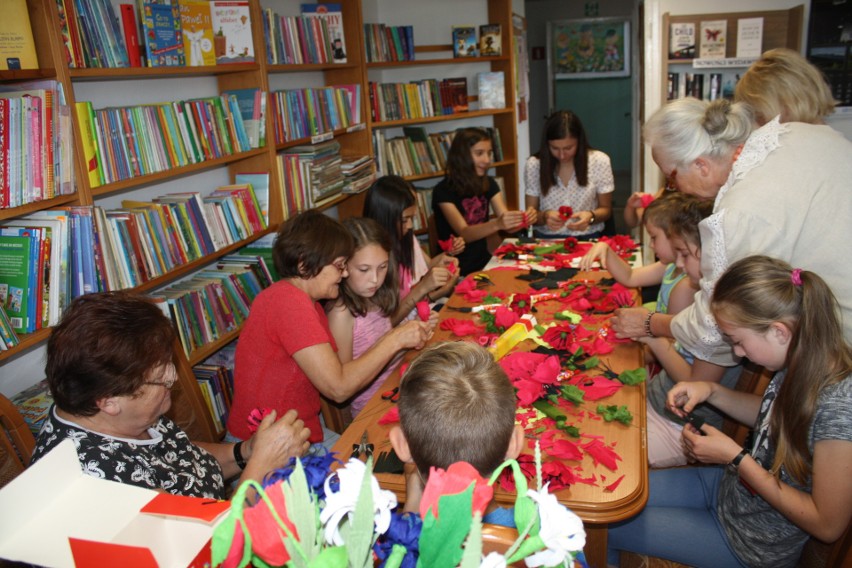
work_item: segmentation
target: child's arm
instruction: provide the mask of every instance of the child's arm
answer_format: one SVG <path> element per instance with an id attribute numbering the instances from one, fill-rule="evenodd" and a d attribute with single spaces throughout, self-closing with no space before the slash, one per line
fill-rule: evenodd
<path id="1" fill-rule="evenodd" d="M 670 292 L 667 313 L 672 316 L 678 313 L 693 303 L 695 298 L 695 295 L 698 290 L 688 278 L 684 277 L 678 282 Z"/>
<path id="2" fill-rule="evenodd" d="M 659 262 L 634 269 L 623 259 L 606 243 L 599 242 L 595 244 L 585 256 L 581 259 L 579 267 L 582 270 L 590 270 L 594 261 L 598 260 L 602 268 L 608 271 L 617 282 L 627 287 L 645 287 L 660 284 L 664 275 L 667 266 Z"/>
<path id="3" fill-rule="evenodd" d="M 517 231 L 523 223 L 524 212 L 507 210 L 501 194 L 497 194 L 491 200 L 492 208 L 496 217 L 484 222 L 472 225 L 468 225 L 461 213 L 453 203 L 447 202 L 439 202 L 439 207 L 456 235 L 462 237 L 466 243 L 475 242 L 496 233 L 501 230 L 508 231 Z"/>
<path id="4" fill-rule="evenodd" d="M 663 367 L 670 378 L 675 382 L 690 382 L 701 381 L 715 383 L 719 383 L 724 375 L 726 368 L 697 358 L 691 366 L 675 348 L 675 342 L 669 338 L 659 337 L 637 339 L 649 347 L 658 363 Z"/>
<path id="5" fill-rule="evenodd" d="M 434 267 L 429 270 L 426 275 L 411 288 L 408 294 L 400 299 L 399 304 L 396 311 L 391 318 L 391 323 L 395 326 L 402 322 L 415 307 L 416 303 L 428 297 L 433 291 L 442 290 L 448 287 L 451 291 L 459 273 L 457 269 L 452 275 L 446 267 Z M 436 293 L 435 298 L 440 297 Z"/>
<path id="6" fill-rule="evenodd" d="M 337 301 L 328 314 L 329 327 L 338 349 L 337 356 L 341 363 L 346 363 L 352 360 L 353 356 L 353 338 L 355 318 L 346 306 L 341 301 Z"/>

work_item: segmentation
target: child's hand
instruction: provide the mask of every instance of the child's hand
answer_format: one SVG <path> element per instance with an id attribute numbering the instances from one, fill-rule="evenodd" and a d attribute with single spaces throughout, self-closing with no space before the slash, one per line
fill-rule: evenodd
<path id="1" fill-rule="evenodd" d="M 599 262 L 601 268 L 605 270 L 607 269 L 607 265 L 606 261 L 608 253 L 609 245 L 604 242 L 599 242 L 592 246 L 592 247 L 586 255 L 580 260 L 579 269 L 583 271 L 588 271 L 592 269 L 592 266 L 595 261 Z"/>
<path id="2" fill-rule="evenodd" d="M 685 381 L 676 384 L 667 394 L 667 407 L 676 415 L 683 417 L 690 413 L 699 404 L 708 400 L 712 394 L 712 387 L 710 383 L 698 381 Z"/>
<path id="3" fill-rule="evenodd" d="M 432 328 L 429 322 L 416 321 L 411 320 L 397 326 L 393 331 L 398 344 L 398 350 L 414 348 L 415 349 L 421 349 L 432 335 Z"/>
<path id="4" fill-rule="evenodd" d="M 686 455 L 702 463 L 717 464 L 727 464 L 742 450 L 738 443 L 716 428 L 705 423 L 700 431 L 690 424 L 685 425 L 682 432 L 682 443 Z"/>
<path id="5" fill-rule="evenodd" d="M 635 209 L 647 207 L 646 202 L 649 198 L 652 199 L 655 197 L 651 194 L 640 192 L 636 192 L 631 194 L 626 203 L 626 206 Z"/>
<path id="6" fill-rule="evenodd" d="M 455 236 L 452 239 L 452 243 L 451 247 L 447 252 L 447 254 L 455 256 L 460 254 L 464 251 L 466 243 L 463 237 Z"/>
<path id="7" fill-rule="evenodd" d="M 435 266 L 429 270 L 423 279 L 426 282 L 428 291 L 432 291 L 442 287 L 450 281 L 452 277 L 450 270 L 443 266 Z"/>
<path id="8" fill-rule="evenodd" d="M 505 211 L 498 218 L 498 228 L 503 231 L 514 232 L 520 229 L 524 221 L 524 212 L 520 211 Z"/>

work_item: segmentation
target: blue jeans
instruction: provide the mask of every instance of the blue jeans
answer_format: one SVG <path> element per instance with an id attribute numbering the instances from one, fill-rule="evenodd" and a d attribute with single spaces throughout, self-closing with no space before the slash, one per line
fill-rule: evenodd
<path id="1" fill-rule="evenodd" d="M 619 566 L 619 551 L 628 551 L 674 561 L 696 567 L 717 568 L 740 568 L 745 566 L 731 549 L 717 515 L 716 505 L 719 486 L 724 470 L 720 467 L 693 467 L 652 471 L 649 476 L 649 500 L 643 511 L 631 519 L 610 525 L 608 533 L 608 564 Z"/>

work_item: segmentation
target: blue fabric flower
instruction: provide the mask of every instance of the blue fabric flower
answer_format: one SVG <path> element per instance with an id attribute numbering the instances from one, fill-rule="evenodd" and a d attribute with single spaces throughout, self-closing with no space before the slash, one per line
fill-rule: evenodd
<path id="1" fill-rule="evenodd" d="M 401 568 L 416 568 L 419 552 L 419 546 L 418 542 L 422 527 L 422 521 L 418 514 L 393 512 L 391 516 L 391 521 L 387 532 L 378 539 L 373 548 L 375 554 L 381 562 L 380 568 L 384 566 L 385 561 L 391 553 L 394 544 L 399 544 L 405 547 L 407 552 L 401 564 Z"/>
<path id="2" fill-rule="evenodd" d="M 330 471 L 331 465 L 335 462 L 339 462 L 334 453 L 325 451 L 305 456 L 300 459 L 306 477 L 309 490 L 316 495 L 319 500 L 325 500 L 324 482 Z M 265 488 L 279 481 L 287 480 L 293 472 L 295 467 L 295 458 L 291 458 L 286 466 L 274 470 L 267 475 L 263 482 L 263 487 Z"/>

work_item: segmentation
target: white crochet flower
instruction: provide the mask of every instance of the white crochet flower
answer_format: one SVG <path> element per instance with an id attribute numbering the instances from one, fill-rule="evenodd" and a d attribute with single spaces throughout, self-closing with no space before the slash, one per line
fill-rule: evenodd
<path id="1" fill-rule="evenodd" d="M 335 476 L 329 476 L 325 482 L 326 503 L 320 515 L 320 520 L 324 527 L 324 538 L 327 543 L 337 546 L 345 544 L 339 530 L 340 524 L 347 518 L 351 521 L 359 495 L 366 469 L 366 464 L 356 458 L 352 458 L 343 468 L 337 470 L 336 475 L 339 481 L 338 492 L 332 492 L 329 481 Z M 392 492 L 381 489 L 375 477 L 371 475 L 371 486 L 373 498 L 375 533 L 384 534 L 389 527 L 391 516 L 391 510 L 395 508 L 397 504 L 396 496 Z"/>
<path id="2" fill-rule="evenodd" d="M 541 491 L 528 490 L 528 496 L 538 503 L 541 529 L 539 535 L 547 548 L 526 558 L 525 562 L 528 567 L 533 568 L 540 566 L 554 566 L 561 565 L 566 560 L 572 560 L 572 553 L 582 550 L 585 545 L 585 534 L 582 521 L 579 517 L 564 506 L 560 504 L 555 496 L 547 492 L 548 488 L 546 484 Z"/>

